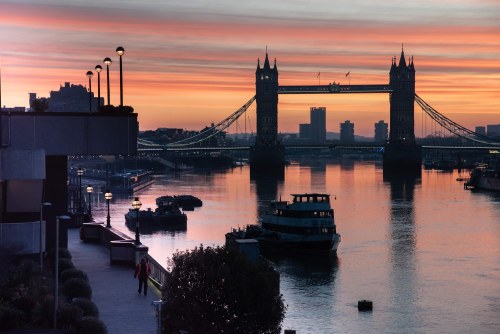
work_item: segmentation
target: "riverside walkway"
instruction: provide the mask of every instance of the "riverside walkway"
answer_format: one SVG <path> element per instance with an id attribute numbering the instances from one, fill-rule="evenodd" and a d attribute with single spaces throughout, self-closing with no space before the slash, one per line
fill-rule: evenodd
<path id="1" fill-rule="evenodd" d="M 111 265 L 109 251 L 99 244 L 85 243 L 79 239 L 79 229 L 68 229 L 68 249 L 71 253 L 75 267 L 87 273 L 92 290 L 92 300 L 98 306 L 101 320 L 106 324 L 109 334 L 134 333 L 157 334 L 157 324 L 156 311 L 151 301 L 160 300 L 160 292 L 149 282 L 147 297 L 138 293 L 138 280 L 133 277 L 135 269 L 119 265 Z"/>

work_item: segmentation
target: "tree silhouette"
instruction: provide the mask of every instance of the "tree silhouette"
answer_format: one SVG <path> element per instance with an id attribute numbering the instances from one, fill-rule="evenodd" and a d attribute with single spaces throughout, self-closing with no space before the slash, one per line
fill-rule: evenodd
<path id="1" fill-rule="evenodd" d="M 223 247 L 205 248 L 202 245 L 191 251 L 175 253 L 169 263 L 172 269 L 162 291 L 162 296 L 166 303 L 163 314 L 165 327 L 163 333 L 178 333 L 181 329 L 191 334 L 196 333 L 280 333 L 286 308 L 279 290 L 279 275 L 268 263 L 263 261 L 251 262 L 238 252 Z"/>

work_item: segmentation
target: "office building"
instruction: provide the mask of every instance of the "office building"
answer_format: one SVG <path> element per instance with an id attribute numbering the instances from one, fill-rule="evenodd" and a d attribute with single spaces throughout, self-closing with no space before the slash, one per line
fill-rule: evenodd
<path id="1" fill-rule="evenodd" d="M 305 140 L 309 141 L 310 137 L 310 135 L 311 125 L 307 123 L 303 124 L 299 124 L 299 138 Z"/>
<path id="2" fill-rule="evenodd" d="M 486 127 L 484 126 L 478 126 L 475 128 L 475 132 L 480 135 L 486 136 Z"/>
<path id="3" fill-rule="evenodd" d="M 488 137 L 493 138 L 499 138 L 500 136 L 500 124 L 495 124 L 497 125 L 488 125 L 486 126 L 487 130 L 486 129 L 487 135 Z"/>
<path id="4" fill-rule="evenodd" d="M 386 123 L 382 120 L 378 121 L 380 122 L 374 124 L 374 139 L 375 143 L 379 143 L 382 144 L 386 142 L 388 138 L 388 123 Z"/>
<path id="5" fill-rule="evenodd" d="M 350 144 L 354 143 L 355 139 L 354 138 L 354 123 L 352 123 L 348 120 L 347 119 L 344 123 L 340 123 L 340 142 L 343 144 Z"/>
<path id="6" fill-rule="evenodd" d="M 326 107 L 310 107 L 310 144 L 325 144 L 326 140 Z"/>

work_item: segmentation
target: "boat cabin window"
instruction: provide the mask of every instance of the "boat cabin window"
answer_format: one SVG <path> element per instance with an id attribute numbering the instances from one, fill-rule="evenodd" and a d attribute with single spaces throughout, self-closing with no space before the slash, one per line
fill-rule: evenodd
<path id="1" fill-rule="evenodd" d="M 295 195 L 293 198 L 293 203 L 320 203 L 329 202 L 329 195 Z"/>

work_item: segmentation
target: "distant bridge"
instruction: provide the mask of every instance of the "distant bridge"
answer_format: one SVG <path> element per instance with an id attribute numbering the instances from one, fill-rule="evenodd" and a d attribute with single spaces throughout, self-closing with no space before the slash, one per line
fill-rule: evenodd
<path id="1" fill-rule="evenodd" d="M 197 147 L 195 146 L 210 139 L 225 130 L 243 115 L 256 99 L 254 95 L 250 100 L 230 115 L 220 122 L 188 138 L 164 145 L 157 144 L 153 142 L 141 139 L 138 139 L 138 151 L 143 152 L 150 152 L 167 150 L 168 151 L 219 150 L 248 150 L 250 147 L 212 148 L 207 148 Z M 415 93 L 415 101 L 422 109 L 426 114 L 438 124 L 452 133 L 460 137 L 482 145 L 482 147 L 471 146 L 467 148 L 459 147 L 462 149 L 484 149 L 493 148 L 498 149 L 500 142 L 494 140 L 486 136 L 479 134 L 464 127 L 453 121 L 437 111 L 419 96 Z M 337 84 L 332 85 L 298 86 L 281 86 L 277 89 L 280 94 L 315 93 L 323 94 L 334 93 L 340 93 L 386 92 L 390 91 L 390 86 L 386 85 L 352 85 L 344 86 Z M 433 146 L 424 146 L 421 148 L 436 148 Z"/>

